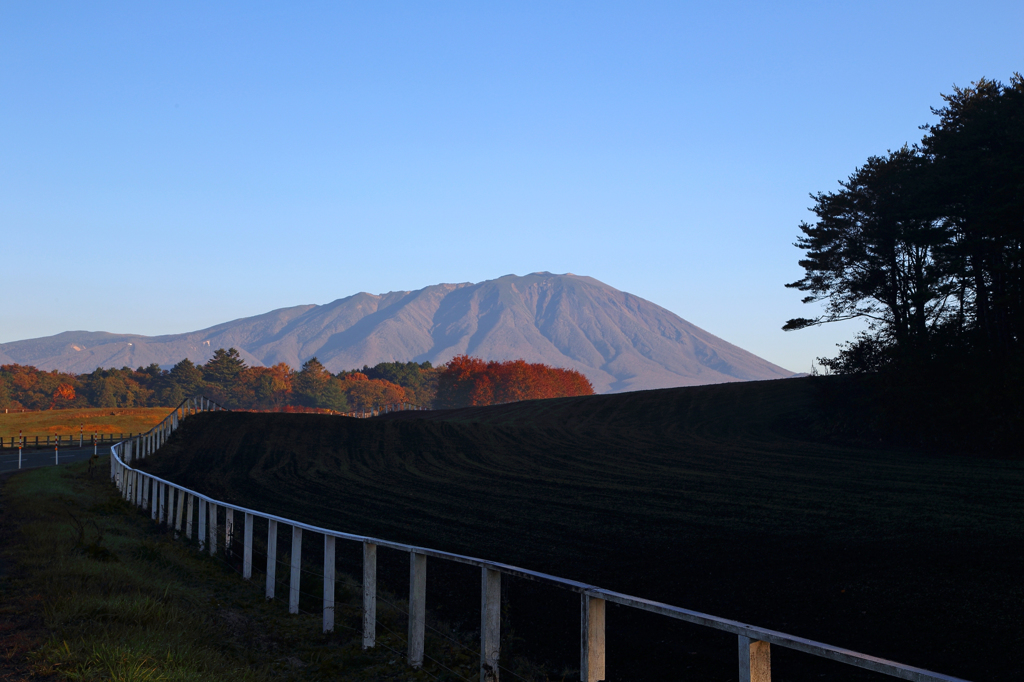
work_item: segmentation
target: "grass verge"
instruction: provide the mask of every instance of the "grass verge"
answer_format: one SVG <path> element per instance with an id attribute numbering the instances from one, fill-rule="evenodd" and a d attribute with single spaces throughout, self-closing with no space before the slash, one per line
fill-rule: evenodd
<path id="1" fill-rule="evenodd" d="M 405 664 L 403 603 L 389 596 L 378 605 L 378 647 L 367 651 L 361 650 L 361 593 L 347 577 L 337 591 L 336 632 L 322 635 L 319 614 L 289 615 L 282 603 L 264 601 L 261 580 L 241 581 L 225 557 L 203 556 L 190 544 L 176 539 L 121 499 L 100 474 L 91 480 L 84 464 L 27 471 L 8 478 L 0 490 L 0 680 L 263 680 L 473 680 L 477 674 L 472 641 L 459 642 L 428 635 L 428 646 L 437 659 L 416 672 Z"/>

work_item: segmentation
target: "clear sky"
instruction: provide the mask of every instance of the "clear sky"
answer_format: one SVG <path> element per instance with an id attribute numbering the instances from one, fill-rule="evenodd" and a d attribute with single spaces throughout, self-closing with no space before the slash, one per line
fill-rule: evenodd
<path id="1" fill-rule="evenodd" d="M 918 140 L 942 94 L 984 76 L 1004 81 L 1024 67 L 1024 2 L 561 2 L 1 3 L 0 21 L 0 343 L 78 329 L 154 334 L 184 332 L 285 306 L 328 302 L 361 291 L 376 293 L 546 270 L 588 275 L 656 303 L 731 342 L 794 371 L 809 371 L 812 361 L 855 333 L 857 324 L 787 333 L 779 330 L 787 318 L 816 314 L 783 284 L 801 277 L 794 240 L 815 191 L 831 190 L 869 157 Z"/>

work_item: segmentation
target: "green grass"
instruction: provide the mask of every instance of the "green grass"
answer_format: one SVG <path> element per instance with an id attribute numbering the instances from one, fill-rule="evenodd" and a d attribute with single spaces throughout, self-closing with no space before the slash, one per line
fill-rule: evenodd
<path id="1" fill-rule="evenodd" d="M 150 408 L 83 408 L 0 414 L 0 437 L 7 439 L 21 435 L 28 437 L 57 435 L 77 437 L 81 431 L 87 442 L 92 434 L 144 433 L 163 420 L 173 409 L 165 407 Z"/>
<path id="2" fill-rule="evenodd" d="M 248 584 L 239 578 L 224 555 L 214 558 L 202 555 L 190 544 L 162 531 L 147 516 L 122 500 L 101 473 L 91 479 L 84 464 L 33 470 L 13 476 L 0 489 L 0 637 L 0 671 L 19 671 L 27 677 L 68 680 L 209 681 L 315 680 L 456 679 L 437 664 L 428 664 L 425 671 L 414 672 L 405 665 L 402 637 L 379 631 L 377 647 L 365 653 L 361 648 L 361 591 L 341 584 L 337 592 L 336 633 L 322 634 L 319 614 L 288 615 L 283 604 L 263 600 L 261 575 Z M 474 678 L 477 663 L 470 649 L 433 638 L 431 646 L 442 663 L 467 678 Z M 380 627 L 403 632 L 403 602 L 387 595 L 378 608 Z"/>

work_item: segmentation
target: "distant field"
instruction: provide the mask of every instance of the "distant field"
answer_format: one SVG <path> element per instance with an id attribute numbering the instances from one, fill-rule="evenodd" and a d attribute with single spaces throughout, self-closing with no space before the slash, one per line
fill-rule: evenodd
<path id="1" fill-rule="evenodd" d="M 62 410 L 52 410 L 7 414 L 0 413 L 0 436 L 5 439 L 18 436 L 20 430 L 24 436 L 77 436 L 81 430 L 87 439 L 92 433 L 99 434 L 140 433 L 148 430 L 157 424 L 171 412 L 173 408 L 158 407 L 156 408 L 89 408 Z"/>
<path id="2" fill-rule="evenodd" d="M 485 557 L 790 633 L 972 680 L 1014 680 L 1024 675 L 1024 583 L 1024 462 L 849 445 L 830 441 L 828 423 L 817 408 L 821 378 L 721 385 L 529 402 L 445 412 L 398 413 L 370 421 L 318 415 L 207 413 L 188 419 L 160 455 L 143 464 L 161 475 L 229 501 L 331 528 Z M 608 680 L 735 679 L 736 639 L 618 607 L 608 614 Z M 508 624 L 528 654 L 544 660 L 553 678 L 576 663 L 580 606 L 575 596 L 508 579 Z M 479 574 L 430 560 L 427 606 L 472 630 L 479 603 Z M 889 679 L 777 648 L 771 652 L 775 679 L 870 680 Z M 409 559 L 393 553 L 381 558 L 382 579 L 401 591 Z M 355 550 L 338 560 L 357 571 Z"/>

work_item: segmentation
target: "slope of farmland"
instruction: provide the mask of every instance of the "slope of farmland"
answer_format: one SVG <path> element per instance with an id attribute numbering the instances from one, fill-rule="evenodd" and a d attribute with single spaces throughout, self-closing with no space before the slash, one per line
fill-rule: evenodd
<path id="1" fill-rule="evenodd" d="M 626 393 L 429 413 L 403 413 L 372 421 L 313 415 L 210 413 L 191 418 L 147 468 L 213 496 L 324 526 L 489 558 L 780 630 L 969 679 L 1016 680 L 1024 670 L 1016 652 L 1024 645 L 1024 591 L 1018 577 L 1024 573 L 1024 463 L 828 443 L 818 410 L 815 378 Z M 609 612 L 609 680 L 735 677 L 735 640 L 615 608 Z M 523 645 L 554 666 L 573 665 L 578 609 L 570 598 L 511 583 L 509 619 Z M 473 606 L 478 578 L 432 562 L 428 607 L 455 614 L 454 604 Z M 777 649 L 771 654 L 778 678 L 869 679 L 872 675 Z M 402 588 L 401 557 L 388 571 L 396 591 Z"/>

